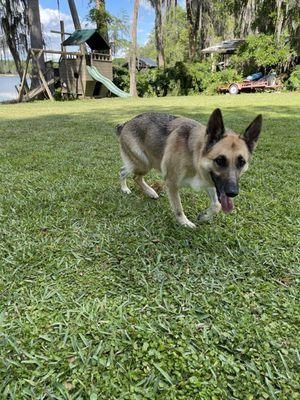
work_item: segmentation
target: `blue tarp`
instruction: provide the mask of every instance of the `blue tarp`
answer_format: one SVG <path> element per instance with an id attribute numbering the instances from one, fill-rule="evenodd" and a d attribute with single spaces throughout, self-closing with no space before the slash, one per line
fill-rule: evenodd
<path id="1" fill-rule="evenodd" d="M 257 72 L 259 73 L 255 73 L 250 75 L 245 79 L 251 81 L 255 81 L 260 79 L 264 76 L 263 75 L 261 72 Z"/>

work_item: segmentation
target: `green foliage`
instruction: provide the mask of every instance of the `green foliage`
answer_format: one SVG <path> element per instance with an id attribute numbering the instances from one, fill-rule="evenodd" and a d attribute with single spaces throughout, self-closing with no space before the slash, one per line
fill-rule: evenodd
<path id="1" fill-rule="evenodd" d="M 147 69 L 137 72 L 137 89 L 139 96 L 146 97 L 156 96 L 161 97 L 163 96 L 196 95 L 202 92 L 206 94 L 216 93 L 219 86 L 238 80 L 243 78 L 233 69 L 228 69 L 216 72 L 211 72 L 211 66 L 210 62 L 194 63 L 189 63 L 177 62 L 174 66 L 164 69 Z M 114 68 L 114 83 L 124 90 L 128 90 L 129 84 L 129 77 L 128 70 L 123 68 Z"/>
<path id="2" fill-rule="evenodd" d="M 292 72 L 287 82 L 287 88 L 290 90 L 300 90 L 300 65 L 298 65 Z"/>
<path id="3" fill-rule="evenodd" d="M 218 87 L 237 81 L 241 81 L 243 79 L 242 75 L 238 73 L 235 69 L 227 68 L 226 69 L 212 73 L 206 75 L 206 79 L 203 79 L 203 84 L 202 88 L 205 93 L 208 94 L 213 94 L 217 92 Z"/>
<path id="4" fill-rule="evenodd" d="M 108 30 L 109 40 L 112 46 L 112 54 L 115 55 L 120 50 L 127 53 L 130 46 L 129 35 L 129 29 L 130 23 L 128 14 L 124 11 L 122 11 L 119 17 L 114 16 L 110 15 L 110 20 L 108 26 Z"/>
<path id="5" fill-rule="evenodd" d="M 114 65 L 113 68 L 113 80 L 114 84 L 122 90 L 126 92 L 129 92 L 129 88 L 130 82 L 129 72 L 127 68 L 124 68 L 120 65 Z"/>
<path id="6" fill-rule="evenodd" d="M 186 20 L 186 13 L 182 7 L 178 6 L 175 13 L 173 10 L 166 15 L 166 21 L 164 31 L 164 49 L 166 65 L 170 67 L 176 64 L 176 62 L 185 62 L 188 58 L 188 32 Z"/>
<path id="7" fill-rule="evenodd" d="M 0 74 L 17 74 L 17 70 L 15 64 L 13 60 L 1 60 L 0 58 Z M 26 62 L 25 61 L 21 61 L 22 68 L 24 69 L 26 64 Z M 31 63 L 29 63 L 28 69 L 28 73 L 31 73 Z"/>
<path id="8" fill-rule="evenodd" d="M 145 45 L 143 46 L 139 46 L 138 51 L 139 55 L 141 56 L 148 57 L 156 61 L 157 53 L 155 46 L 155 41 L 154 30 L 151 32 L 150 33 L 148 39 Z"/>
<path id="9" fill-rule="evenodd" d="M 164 32 L 164 49 L 166 65 L 169 67 L 174 66 L 177 61 L 186 61 L 188 58 L 188 33 L 185 10 L 181 7 L 177 5 L 176 12 L 172 10 L 168 12 L 165 17 Z M 139 55 L 155 59 L 157 54 L 155 46 L 155 40 L 154 29 L 150 34 L 147 43 L 143 46 L 139 46 Z"/>
<path id="10" fill-rule="evenodd" d="M 16 67 L 14 61 L 10 60 L 0 60 L 0 74 L 13 73 L 17 73 Z"/>
<path id="11" fill-rule="evenodd" d="M 89 19 L 96 24 L 97 27 L 99 32 L 103 37 L 107 39 L 108 35 L 108 25 L 112 20 L 112 15 L 108 12 L 106 10 L 104 1 L 100 3 L 98 7 L 96 6 L 95 1 L 96 0 L 90 0 L 90 5 L 94 5 L 95 6 L 91 8 L 89 12 Z"/>
<path id="12" fill-rule="evenodd" d="M 0 106 L 0 399 L 6 400 L 299 400 L 299 225 L 299 191 L 297 183 L 299 148 L 299 93 L 272 94 L 263 93 L 234 96 L 205 96 L 138 99 L 120 99 L 84 100 L 76 102 L 38 102 Z M 195 119 L 205 124 L 215 106 L 223 110 L 225 125 L 241 133 L 257 113 L 263 113 L 263 131 L 249 171 L 242 178 L 240 195 L 235 200 L 236 210 L 230 215 L 219 213 L 212 223 L 198 225 L 197 229 L 188 231 L 175 223 L 164 189 L 159 191 L 160 199 L 156 201 L 144 197 L 131 178 L 128 183 L 133 190 L 129 197 L 120 193 L 118 174 L 121 164 L 114 126 L 146 111 L 163 111 Z M 182 189 L 182 200 L 188 217 L 195 221 L 198 213 L 209 204 L 206 194 Z M 153 171 L 146 179 L 150 185 L 159 185 L 160 176 Z"/>
<path id="13" fill-rule="evenodd" d="M 129 34 L 129 17 L 126 11 L 122 10 L 119 16 L 115 16 L 106 11 L 104 2 L 101 2 L 99 8 L 95 7 L 95 1 L 91 0 L 89 5 L 93 5 L 89 12 L 89 19 L 97 25 L 100 34 L 105 38 L 111 43 L 112 54 L 115 55 L 120 49 L 127 51 L 129 47 L 130 43 L 128 38 Z"/>
<path id="14" fill-rule="evenodd" d="M 280 43 L 276 42 L 273 35 L 259 34 L 257 35 L 251 35 L 246 38 L 244 43 L 239 48 L 236 54 L 231 57 L 231 64 L 241 72 L 247 75 L 261 69 L 265 72 L 272 67 L 278 71 L 280 71 L 283 67 L 288 65 L 295 54 L 288 44 L 282 39 Z"/>
<path id="15" fill-rule="evenodd" d="M 122 67 L 123 64 L 127 62 L 127 59 L 123 57 L 116 57 L 112 59 L 113 68 L 114 67 Z"/>
<path id="16" fill-rule="evenodd" d="M 209 1 L 193 1 L 193 16 L 197 15 L 195 11 L 201 7 L 200 20 L 197 25 L 196 21 L 195 32 L 199 26 L 197 45 L 197 54 L 203 48 L 226 39 L 239 38 L 245 38 L 250 34 L 255 36 L 259 42 L 261 34 L 272 35 L 288 38 L 293 49 L 299 49 L 299 0 L 287 0 L 280 2 L 273 0 L 248 1 L 244 0 L 213 0 Z M 167 8 L 164 18 L 164 47 L 167 66 L 172 66 L 177 61 L 187 61 L 189 44 L 188 35 L 188 27 L 186 10 L 177 5 L 176 12 Z M 285 63 L 285 55 L 284 42 L 274 48 L 273 43 L 265 43 L 266 47 L 262 55 L 257 54 L 257 62 L 263 67 L 270 64 Z M 147 43 L 140 50 L 142 55 L 155 58 L 156 54 L 154 32 L 152 32 Z"/>

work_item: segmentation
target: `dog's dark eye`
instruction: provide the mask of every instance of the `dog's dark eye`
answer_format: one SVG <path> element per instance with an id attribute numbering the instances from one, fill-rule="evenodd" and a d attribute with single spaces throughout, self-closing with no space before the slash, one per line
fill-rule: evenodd
<path id="1" fill-rule="evenodd" d="M 237 160 L 236 164 L 237 168 L 242 168 L 246 163 L 245 159 L 241 156 L 240 155 L 237 159 Z"/>
<path id="2" fill-rule="evenodd" d="M 219 166 L 222 167 L 226 167 L 227 165 L 227 160 L 225 156 L 224 155 L 220 155 L 222 156 L 218 156 L 215 160 L 214 158 L 214 162 Z"/>

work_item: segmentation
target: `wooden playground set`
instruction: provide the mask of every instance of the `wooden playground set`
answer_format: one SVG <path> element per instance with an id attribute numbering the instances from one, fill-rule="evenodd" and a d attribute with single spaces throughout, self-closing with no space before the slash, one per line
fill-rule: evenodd
<path id="1" fill-rule="evenodd" d="M 18 96 L 18 102 L 32 100 L 42 93 L 46 93 L 50 100 L 54 101 L 53 93 L 55 88 L 60 87 L 62 96 L 64 97 L 85 98 L 102 98 L 107 96 L 110 92 L 120 97 L 129 97 L 129 94 L 119 89 L 112 81 L 113 76 L 111 50 L 110 46 L 104 38 L 100 35 L 96 29 L 77 29 L 72 33 L 68 33 L 64 32 L 64 22 L 60 21 L 60 31 L 51 31 L 61 35 L 61 50 L 43 49 L 29 49 Z M 26 79 L 30 61 L 34 61 L 38 71 L 40 85 L 34 89 L 26 92 Z M 53 68 L 53 62 L 45 62 L 45 68 L 42 69 L 41 56 L 46 54 L 59 55 L 58 68 Z M 66 46 L 79 46 L 79 51 L 67 51 Z M 65 40 L 65 35 L 70 36 Z"/>

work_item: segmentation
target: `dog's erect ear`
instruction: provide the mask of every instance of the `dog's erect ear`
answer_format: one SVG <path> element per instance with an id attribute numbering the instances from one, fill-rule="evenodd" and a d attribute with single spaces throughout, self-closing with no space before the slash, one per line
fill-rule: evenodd
<path id="1" fill-rule="evenodd" d="M 222 111 L 218 108 L 213 111 L 213 112 L 210 117 L 207 126 L 206 133 L 207 137 L 206 142 L 206 146 L 205 150 L 207 151 L 216 143 L 223 137 L 225 131 L 221 112 Z"/>
<path id="2" fill-rule="evenodd" d="M 243 135 L 242 136 L 244 139 L 247 145 L 250 152 L 252 153 L 258 141 L 262 126 L 262 116 L 260 113 L 246 129 Z"/>

